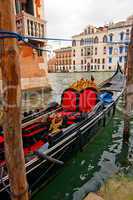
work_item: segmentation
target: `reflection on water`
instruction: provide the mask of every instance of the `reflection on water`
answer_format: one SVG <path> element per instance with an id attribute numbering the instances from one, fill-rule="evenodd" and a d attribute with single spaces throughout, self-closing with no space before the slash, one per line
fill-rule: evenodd
<path id="1" fill-rule="evenodd" d="M 114 117 L 108 124 L 105 128 L 102 128 L 89 144 L 85 147 L 83 152 L 78 152 L 72 156 L 71 160 L 69 160 L 63 168 L 59 170 L 58 176 L 48 185 L 39 192 L 34 198 L 34 200 L 41 200 L 45 199 L 52 200 L 66 200 L 79 199 L 83 196 L 84 190 L 79 190 L 79 188 L 87 182 L 92 183 L 93 179 L 98 185 L 101 183 L 113 174 L 120 171 L 120 169 L 124 169 L 130 166 L 131 168 L 133 161 L 132 153 L 133 151 L 133 122 L 132 124 L 129 149 L 128 145 L 124 146 L 122 140 L 123 142 L 123 132 L 124 124 L 123 117 L 122 113 L 118 109 Z M 53 86 L 52 96 L 49 98 L 60 101 L 60 95 L 65 88 L 80 77 L 86 77 L 87 79 L 91 75 L 86 73 L 82 74 L 76 73 L 73 78 L 73 74 L 50 74 L 49 77 Z M 105 79 L 111 75 L 107 73 L 103 74 L 104 73 L 95 73 L 95 75 L 97 82 L 101 82 L 101 80 Z M 121 108 L 123 103 L 122 99 L 121 97 L 118 107 Z M 132 170 L 130 170 L 130 174 L 133 176 Z M 91 184 L 89 184 L 89 187 L 92 186 Z M 97 185 L 93 187 L 97 188 Z"/>

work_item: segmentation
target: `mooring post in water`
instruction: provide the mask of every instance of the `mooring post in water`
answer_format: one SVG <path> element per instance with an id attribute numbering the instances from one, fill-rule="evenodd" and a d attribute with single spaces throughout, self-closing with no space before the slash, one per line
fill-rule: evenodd
<path id="1" fill-rule="evenodd" d="M 22 141 L 21 126 L 21 94 L 20 73 L 20 69 L 17 43 L 16 39 L 9 39 L 0 39 L 3 43 L 3 47 L 0 60 L 0 64 L 2 73 L 3 89 L 3 101 L 4 117 L 3 121 L 4 121 L 3 127 L 4 131 L 5 147 L 5 155 L 7 168 L 9 177 L 11 196 L 11 200 L 28 200 L 28 186 L 26 177 L 25 166 L 23 147 Z M 0 0 L 0 29 L 10 32 L 15 32 L 16 30 L 15 16 L 14 12 L 13 5 L 14 0 Z"/>
<path id="2" fill-rule="evenodd" d="M 132 103 L 133 99 L 133 28 L 132 26 L 131 35 L 130 42 L 128 48 L 128 52 L 127 69 L 127 81 L 125 93 L 125 103 L 124 110 L 125 108 L 124 115 L 124 129 L 123 138 L 123 142 L 128 143 L 130 132 L 129 134 L 130 130 L 130 115 L 132 107 L 133 101 Z"/>

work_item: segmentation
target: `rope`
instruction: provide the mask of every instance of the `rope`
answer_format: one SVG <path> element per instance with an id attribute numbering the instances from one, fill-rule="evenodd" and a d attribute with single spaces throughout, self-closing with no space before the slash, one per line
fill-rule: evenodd
<path id="1" fill-rule="evenodd" d="M 4 31 L 0 30 L 0 34 L 2 34 L 2 36 L 0 36 L 0 39 L 11 38 L 16 38 L 18 40 L 28 43 L 29 40 L 38 40 L 53 41 L 64 41 L 64 42 L 81 41 L 81 40 L 66 39 L 60 38 L 55 38 L 41 37 L 27 36 L 23 36 L 15 32 Z M 105 42 L 105 44 L 110 44 L 108 45 L 115 44 L 121 44 L 128 45 L 132 42 L 128 41 L 124 41 L 126 42 Z M 84 45 L 85 43 L 90 44 L 97 44 L 102 43 L 103 45 L 103 42 L 100 42 L 96 43 L 89 41 L 91 42 L 87 42 L 85 41 Z M 33 47 L 34 48 L 35 48 L 34 44 Z M 41 50 L 43 49 L 38 49 Z M 46 49 L 45 51 L 47 51 Z"/>
<path id="2" fill-rule="evenodd" d="M 0 39 L 14 38 L 18 40 L 18 41 L 22 41 L 29 46 L 34 49 L 47 52 L 52 52 L 50 50 L 44 49 L 37 47 L 29 42 L 29 38 L 21 35 L 15 32 L 1 31 L 0 29 Z"/>

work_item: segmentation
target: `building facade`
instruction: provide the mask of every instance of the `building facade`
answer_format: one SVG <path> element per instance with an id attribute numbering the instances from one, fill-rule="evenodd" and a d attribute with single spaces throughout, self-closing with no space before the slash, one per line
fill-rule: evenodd
<path id="1" fill-rule="evenodd" d="M 65 48 L 61 48 L 54 51 L 56 59 L 55 67 L 55 71 L 58 72 L 73 72 L 74 70 L 72 67 L 72 48 L 70 47 L 63 47 Z"/>
<path id="2" fill-rule="evenodd" d="M 131 30 L 133 23 L 133 16 L 131 16 L 127 18 L 127 20 L 116 23 L 113 24 L 113 23 L 109 25 L 108 30 L 108 43 L 109 41 L 108 48 L 108 54 L 107 59 L 108 67 L 113 70 L 115 70 L 117 65 L 117 62 L 119 62 L 119 63 L 123 70 L 124 70 L 125 66 L 127 62 L 127 61 L 128 43 L 130 42 Z"/>
<path id="3" fill-rule="evenodd" d="M 72 37 L 73 41 L 72 42 L 72 68 L 74 68 L 76 72 L 77 71 L 115 71 L 118 61 L 124 71 L 125 64 L 127 60 L 127 49 L 128 51 L 127 45 L 129 41 L 131 29 L 133 22 L 133 15 L 126 20 L 122 22 L 114 23 L 109 24 L 102 27 L 87 26 L 82 33 L 79 34 Z"/>
<path id="4" fill-rule="evenodd" d="M 48 64 L 48 71 L 49 73 L 53 73 L 57 72 L 56 65 L 57 60 L 56 57 L 53 57 L 49 59 Z"/>
<path id="5" fill-rule="evenodd" d="M 47 74 L 47 53 L 44 51 L 39 50 L 43 48 L 45 49 L 47 44 L 44 40 L 40 39 L 46 36 L 46 22 L 44 16 L 44 0 L 14 0 L 14 8 L 16 16 L 16 30 L 19 34 L 30 37 L 36 37 L 38 39 L 33 39 L 31 38 L 29 42 L 30 46 L 22 42 L 19 42 L 20 63 L 21 67 L 22 89 L 44 88 L 48 88 L 50 87 L 48 83 Z M 38 50 L 31 48 L 30 45 L 34 46 L 39 49 Z"/>

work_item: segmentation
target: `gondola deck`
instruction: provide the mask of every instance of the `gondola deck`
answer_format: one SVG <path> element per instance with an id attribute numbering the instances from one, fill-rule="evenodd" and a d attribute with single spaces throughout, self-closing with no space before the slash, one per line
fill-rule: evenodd
<path id="1" fill-rule="evenodd" d="M 49 131 L 45 125 L 45 123 L 41 121 L 52 112 L 53 113 L 61 110 L 61 106 L 55 106 L 55 108 L 51 110 L 49 109 L 28 117 L 23 120 L 23 137 L 25 142 L 27 141 L 31 142 L 31 146 L 29 147 L 25 146 L 26 164 L 26 169 L 27 175 L 31 190 L 33 191 L 39 182 L 40 179 L 48 178 L 49 174 L 48 172 L 52 169 L 56 168 L 60 162 L 58 163 L 59 159 L 65 160 L 66 155 L 76 149 L 82 148 L 94 134 L 92 132 L 93 128 L 97 127 L 97 125 L 101 120 L 103 125 L 105 125 L 106 119 L 110 117 L 114 114 L 116 104 L 119 98 L 123 94 L 125 87 L 126 79 L 118 66 L 116 73 L 109 79 L 100 84 L 101 91 L 111 91 L 113 95 L 113 101 L 109 104 L 102 106 L 101 102 L 97 103 L 91 112 L 86 113 L 85 117 L 80 121 L 62 129 L 61 133 L 57 135 L 49 135 L 45 133 Z M 6 174 L 6 168 L 2 163 L 1 167 L 5 170 L 4 174 L 1 174 L 0 187 L 1 196 L 6 190 L 9 186 L 8 177 Z M 31 135 L 35 139 L 31 141 L 30 140 Z M 33 145 L 32 143 L 34 140 L 38 140 Z M 44 157 L 38 156 L 44 153 Z M 35 152 L 39 150 L 41 154 Z M 38 179 L 38 181 L 34 180 Z"/>

